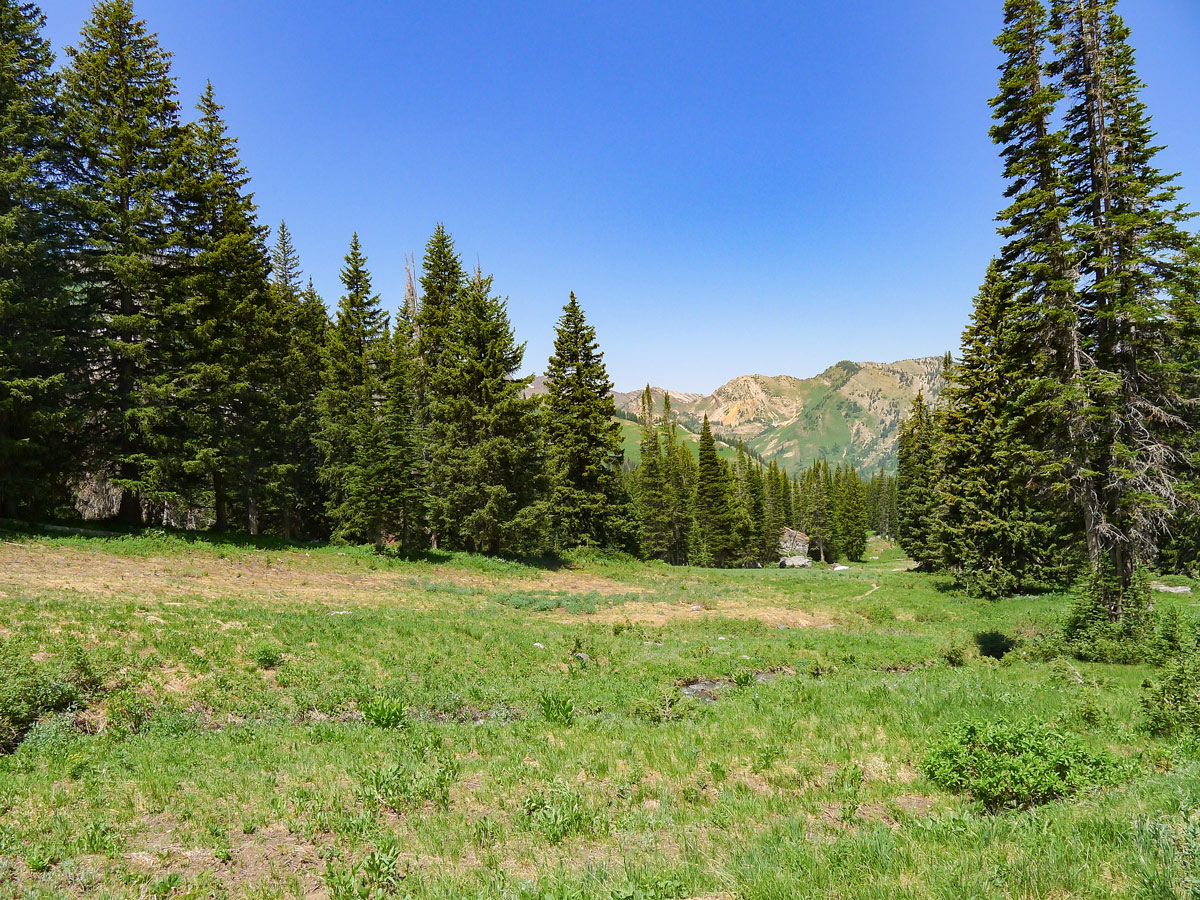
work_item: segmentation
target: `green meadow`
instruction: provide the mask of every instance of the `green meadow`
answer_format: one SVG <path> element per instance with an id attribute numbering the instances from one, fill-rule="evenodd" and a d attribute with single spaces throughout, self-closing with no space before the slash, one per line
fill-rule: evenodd
<path id="1" fill-rule="evenodd" d="M 1072 598 L 1047 594 L 989 603 L 957 595 L 946 579 L 914 572 L 898 550 L 873 540 L 868 561 L 843 571 L 718 571 L 678 569 L 581 553 L 562 561 L 511 561 L 451 554 L 399 559 L 356 548 L 244 542 L 154 534 L 107 539 L 6 534 L 0 544 L 0 707 L 10 719 L 10 751 L 0 755 L 0 898 L 545 898 L 787 900 L 794 898 L 1192 898 L 1200 896 L 1200 749 L 1194 739 L 1150 734 L 1140 700 L 1152 667 L 1087 664 L 1052 653 L 1052 637 Z M 1105 761 L 1103 775 L 1047 802 L 993 805 L 930 775 L 930 751 L 965 720 L 1040 728 Z M 1156 599 L 1194 614 L 1193 594 L 1163 594 Z"/>

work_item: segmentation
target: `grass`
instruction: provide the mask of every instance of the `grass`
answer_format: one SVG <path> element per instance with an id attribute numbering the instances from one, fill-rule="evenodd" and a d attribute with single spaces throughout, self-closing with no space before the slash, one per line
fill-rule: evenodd
<path id="1" fill-rule="evenodd" d="M 955 594 L 937 577 L 910 572 L 897 551 L 875 543 L 870 561 L 847 570 L 702 572 L 585 555 L 564 564 L 443 554 L 396 560 L 359 549 L 151 534 L 106 538 L 5 534 L 0 545 L 0 643 L 30 685 L 77 685 L 50 696 L 14 751 L 0 757 L 0 897 L 493 898 L 942 898 L 985 897 L 1178 898 L 1193 890 L 1197 875 L 1200 749 L 1194 737 L 1152 734 L 1143 727 L 1141 684 L 1155 669 L 1038 659 L 1038 636 L 1053 629 L 1071 601 L 1067 596 L 1022 597 L 990 605 Z M 998 812 L 921 774 L 930 750 L 966 719 L 983 723 L 1037 722 L 1093 754 L 1116 755 L 1123 777 L 1035 807 Z M 1195 614 L 1192 596 L 1162 597 Z"/>

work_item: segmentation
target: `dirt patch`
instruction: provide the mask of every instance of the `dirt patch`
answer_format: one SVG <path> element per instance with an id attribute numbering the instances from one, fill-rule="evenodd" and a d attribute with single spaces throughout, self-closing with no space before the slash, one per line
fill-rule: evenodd
<path id="1" fill-rule="evenodd" d="M 836 624 L 833 618 L 825 614 L 772 605 L 769 601 L 731 601 L 714 603 L 702 609 L 693 609 L 693 604 L 636 601 L 599 609 L 593 613 L 553 613 L 557 621 L 568 623 L 578 622 L 581 616 L 586 616 L 587 620 L 607 624 L 628 621 L 632 623 L 653 626 L 666 626 L 682 620 L 715 617 L 755 620 L 780 628 L 797 628 L 830 627 Z"/>
<path id="2" fill-rule="evenodd" d="M 273 824 L 259 830 L 230 847 L 228 853 L 219 853 L 213 849 L 185 847 L 179 839 L 179 823 L 167 813 L 145 819 L 138 849 L 125 855 L 130 866 L 157 877 L 175 873 L 187 879 L 206 874 L 228 887 L 244 887 L 267 882 L 295 878 L 299 880 L 304 896 L 323 896 L 323 884 L 319 873 L 324 870 L 320 847 L 294 834 L 283 824 Z"/>

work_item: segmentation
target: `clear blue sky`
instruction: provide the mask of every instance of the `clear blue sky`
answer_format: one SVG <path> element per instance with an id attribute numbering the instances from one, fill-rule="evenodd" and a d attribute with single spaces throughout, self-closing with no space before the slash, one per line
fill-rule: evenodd
<path id="1" fill-rule="evenodd" d="M 479 261 L 506 296 L 519 338 L 528 341 L 527 370 L 541 370 L 551 347 L 553 321 L 573 289 L 595 324 L 619 389 L 650 383 L 707 392 L 737 374 L 813 374 L 841 359 L 888 361 L 955 348 L 976 288 L 996 244 L 993 217 L 1002 204 L 999 160 L 987 136 L 1002 0 L 782 0 L 778 2 L 417 2 L 413 0 L 139 0 L 136 7 L 174 57 L 180 91 L 189 108 L 209 77 L 243 150 L 265 223 L 288 220 L 308 271 L 331 306 L 339 296 L 338 269 L 352 231 L 359 231 L 385 304 L 393 309 L 403 294 L 403 253 L 420 253 L 437 220 L 445 222 L 469 266 Z M 1168 168 L 1183 171 L 1187 200 L 1200 202 L 1200 4 L 1193 0 L 1124 0 Z M 90 6 L 86 0 L 43 0 L 56 48 L 72 44 Z"/>

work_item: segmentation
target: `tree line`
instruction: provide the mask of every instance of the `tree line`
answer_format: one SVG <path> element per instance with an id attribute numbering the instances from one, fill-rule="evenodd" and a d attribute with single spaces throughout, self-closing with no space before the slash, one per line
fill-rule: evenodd
<path id="1" fill-rule="evenodd" d="M 772 565 L 780 560 L 780 537 L 785 527 L 800 531 L 810 538 L 810 554 L 816 561 L 863 560 L 869 529 L 888 537 L 895 536 L 897 494 L 895 478 L 882 472 L 865 482 L 853 466 L 839 464 L 832 468 L 823 460 L 791 476 L 774 461 L 766 465 L 739 444 L 733 461 L 720 457 L 708 416 L 703 417 L 696 457 L 681 436 L 668 393 L 659 407 L 647 386 L 641 401 L 640 463 L 630 476 L 630 494 L 635 498 L 639 524 L 638 541 L 643 558 L 663 560 L 672 564 L 724 567 Z"/>
<path id="2" fill-rule="evenodd" d="M 80 496 L 88 496 L 93 512 L 128 526 L 154 524 L 384 544 L 406 550 L 437 548 L 487 552 L 540 552 L 592 544 L 674 562 L 721 566 L 774 563 L 783 526 L 809 530 L 819 559 L 861 558 L 868 526 L 887 533 L 894 519 L 884 475 L 865 485 L 853 468 L 819 465 L 793 478 L 741 448 L 733 465 L 718 457 L 710 427 L 704 426 L 696 461 L 678 439 L 672 413 L 642 418 L 642 464 L 626 468 L 610 381 L 594 331 L 573 294 L 559 319 L 542 397 L 531 396 L 523 352 L 490 276 L 465 269 L 446 228 L 437 226 L 420 261 L 409 264 L 405 295 L 394 316 L 384 311 L 358 234 L 353 236 L 340 275 L 343 290 L 332 316 L 303 271 L 286 223 L 273 236 L 259 223 L 249 178 L 210 83 L 186 122 L 167 54 L 127 0 L 97 2 L 61 70 L 43 33 L 45 20 L 37 4 L 0 0 L 0 130 L 7 147 L 0 164 L 0 516 L 73 519 Z"/>
<path id="3" fill-rule="evenodd" d="M 933 411 L 919 398 L 899 438 L 899 536 L 907 551 L 926 569 L 945 568 L 976 595 L 998 597 L 1086 574 L 1092 595 L 1111 619 L 1120 620 L 1131 604 L 1140 604 L 1138 569 L 1154 565 L 1194 571 L 1200 549 L 1197 521 L 1200 394 L 1200 241 L 1185 226 L 1191 214 L 1178 199 L 1177 176 L 1162 172 L 1127 27 L 1112 0 L 1005 0 L 1005 28 L 996 42 L 1003 55 L 992 133 L 1004 163 L 1009 205 L 999 214 L 1004 247 L 988 269 L 941 402 Z"/>

